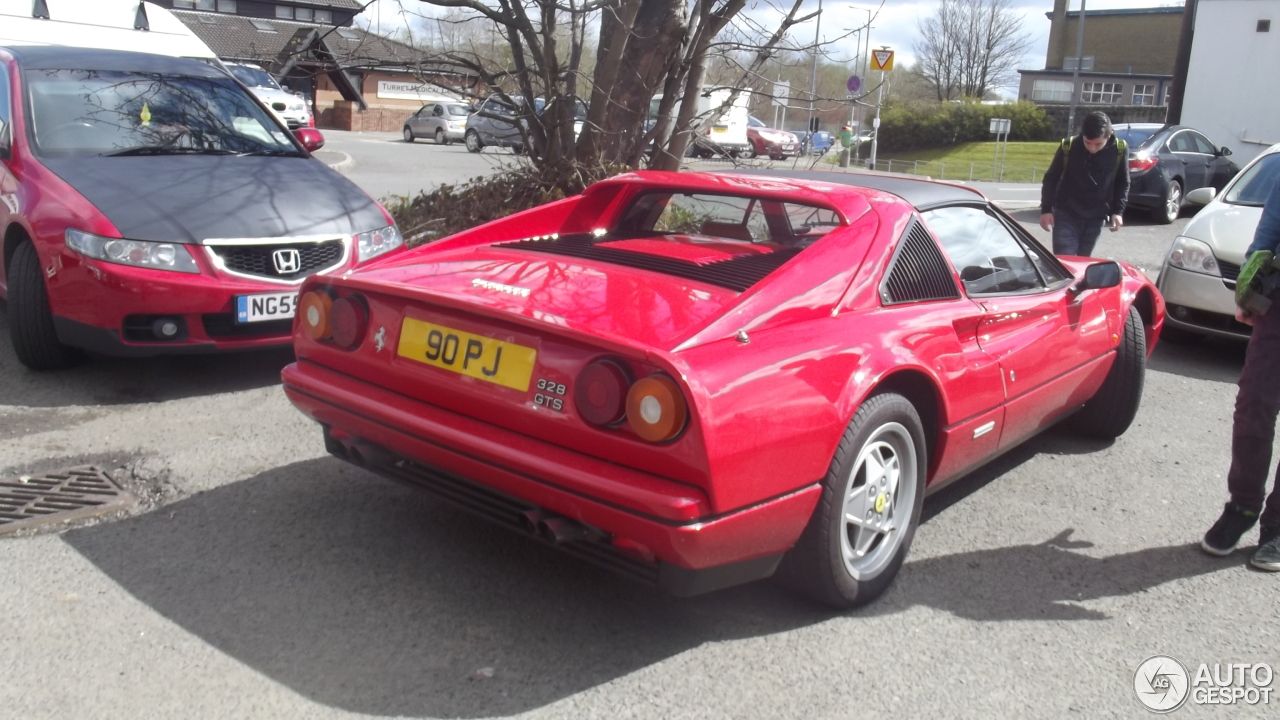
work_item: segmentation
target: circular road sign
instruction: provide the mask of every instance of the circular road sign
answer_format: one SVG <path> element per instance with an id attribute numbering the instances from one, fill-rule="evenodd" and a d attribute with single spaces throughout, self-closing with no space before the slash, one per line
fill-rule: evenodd
<path id="1" fill-rule="evenodd" d="M 850 76 L 847 81 L 846 85 L 847 89 L 850 93 L 856 93 L 860 90 L 861 84 L 861 79 L 857 76 Z"/>

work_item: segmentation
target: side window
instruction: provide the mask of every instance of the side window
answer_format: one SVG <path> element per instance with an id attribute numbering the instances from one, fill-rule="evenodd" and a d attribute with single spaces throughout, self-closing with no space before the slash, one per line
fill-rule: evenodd
<path id="1" fill-rule="evenodd" d="M 1191 138 L 1195 144 L 1197 152 L 1214 155 L 1216 154 L 1216 148 L 1204 137 L 1198 134 L 1192 133 L 1185 133 L 1191 136 Z"/>
<path id="2" fill-rule="evenodd" d="M 444 108 L 439 105 L 435 105 L 432 114 L 433 116 L 440 117 L 444 115 Z"/>
<path id="3" fill-rule="evenodd" d="M 998 219 L 981 208 L 973 207 L 949 207 L 929 211 L 921 214 L 943 247 L 970 295 L 999 294 L 1037 291 L 1045 289 L 1034 263 L 1023 246 Z"/>
<path id="4" fill-rule="evenodd" d="M 1169 142 L 1170 150 L 1174 152 L 1196 152 L 1195 146 L 1188 133 L 1182 132 L 1174 136 Z"/>

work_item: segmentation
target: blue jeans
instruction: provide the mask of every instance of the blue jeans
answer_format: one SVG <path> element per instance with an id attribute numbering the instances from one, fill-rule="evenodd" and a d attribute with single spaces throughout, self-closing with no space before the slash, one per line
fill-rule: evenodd
<path id="1" fill-rule="evenodd" d="M 1052 236 L 1053 251 L 1055 255 L 1091 256 L 1102 229 L 1105 219 L 1084 219 L 1067 212 L 1055 209 Z"/>

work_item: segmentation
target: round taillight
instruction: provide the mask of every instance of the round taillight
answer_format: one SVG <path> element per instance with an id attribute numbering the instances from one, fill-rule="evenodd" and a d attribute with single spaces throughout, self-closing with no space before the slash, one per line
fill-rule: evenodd
<path id="1" fill-rule="evenodd" d="M 628 391 L 626 403 L 626 418 L 633 429 L 642 439 L 653 442 L 660 442 L 672 439 L 683 429 L 687 415 L 687 408 L 682 394 L 674 381 L 662 375 L 654 375 L 636 381 Z"/>
<path id="2" fill-rule="evenodd" d="M 611 425 L 621 420 L 626 410 L 626 399 L 630 378 L 625 368 L 611 360 L 598 360 L 589 364 L 579 373 L 574 390 L 575 404 L 579 414 L 585 421 L 597 425 Z"/>
<path id="3" fill-rule="evenodd" d="M 368 323 L 368 311 L 362 299 L 357 296 L 348 296 L 337 300 L 332 303 L 330 314 L 330 325 L 332 329 L 332 340 L 335 345 L 344 350 L 352 350 L 360 345 L 364 337 Z"/>
<path id="4" fill-rule="evenodd" d="M 309 291 L 303 295 L 299 301 L 297 310 L 305 333 L 312 340 L 325 340 L 331 336 L 330 317 L 330 311 L 333 303 L 332 299 L 327 293 L 319 291 Z"/>

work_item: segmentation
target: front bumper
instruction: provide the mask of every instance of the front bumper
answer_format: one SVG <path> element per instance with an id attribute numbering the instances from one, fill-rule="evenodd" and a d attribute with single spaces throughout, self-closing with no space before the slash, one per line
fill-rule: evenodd
<path id="1" fill-rule="evenodd" d="M 1166 324 L 1174 328 L 1211 335 L 1233 338 L 1249 338 L 1252 328 L 1235 320 L 1234 283 L 1228 284 L 1222 277 L 1193 272 L 1170 266 L 1166 261 L 1161 270 L 1157 284 L 1166 304 Z"/>
<path id="2" fill-rule="evenodd" d="M 283 283 L 232 275 L 214 266 L 209 247 L 191 245 L 200 273 L 181 273 L 109 263 L 86 257 L 62 246 L 54 258 L 47 282 L 56 333 L 61 343 L 107 355 L 130 357 L 244 350 L 286 346 L 291 343 L 292 317 L 241 323 L 236 322 L 235 297 L 245 295 L 296 293 L 302 281 Z M 352 243 L 348 238 L 341 260 L 328 267 L 315 270 L 332 272 L 354 267 Z M 179 326 L 178 334 L 164 340 L 153 331 L 155 321 L 170 320 Z"/>
<path id="3" fill-rule="evenodd" d="M 285 392 L 297 408 L 324 426 L 329 451 L 394 479 L 425 488 L 504 525 L 520 527 L 522 515 L 531 512 L 549 513 L 602 531 L 602 538 L 587 544 L 568 543 L 561 548 L 654 583 L 674 594 L 687 596 L 772 575 L 782 555 L 795 543 L 814 509 L 821 489 L 817 483 L 753 506 L 711 515 L 701 489 L 610 463 L 414 400 L 302 358 L 282 371 Z M 623 549 L 643 547 L 641 554 Z"/>

